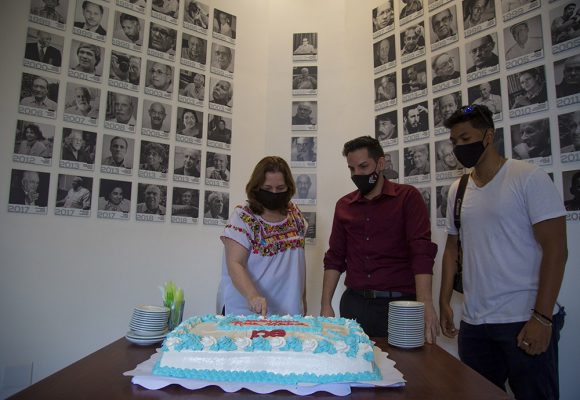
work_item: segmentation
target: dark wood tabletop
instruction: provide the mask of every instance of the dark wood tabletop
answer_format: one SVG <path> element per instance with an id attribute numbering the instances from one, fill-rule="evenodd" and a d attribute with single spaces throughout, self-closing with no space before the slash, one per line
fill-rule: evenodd
<path id="1" fill-rule="evenodd" d="M 235 399 L 258 395 L 245 389 L 235 393 L 226 393 L 217 387 L 209 387 L 194 391 L 189 390 L 177 385 L 171 385 L 160 390 L 148 390 L 131 383 L 131 377 L 124 376 L 123 372 L 134 369 L 136 365 L 148 359 L 159 345 L 137 346 L 122 338 L 99 350 L 12 396 L 10 400 L 42 400 L 59 399 L 65 400 L 166 399 L 205 399 L 224 398 Z M 380 348 L 387 352 L 407 381 L 406 386 L 399 388 L 353 388 L 349 398 L 363 399 L 376 398 L 394 399 L 441 400 L 471 400 L 510 399 L 508 395 L 451 355 L 437 345 L 426 345 L 419 349 L 405 350 L 389 346 L 385 338 L 374 338 Z M 295 397 L 285 390 L 273 393 L 259 395 L 261 399 Z M 309 397 L 336 399 L 338 398 L 325 392 L 318 392 Z"/>

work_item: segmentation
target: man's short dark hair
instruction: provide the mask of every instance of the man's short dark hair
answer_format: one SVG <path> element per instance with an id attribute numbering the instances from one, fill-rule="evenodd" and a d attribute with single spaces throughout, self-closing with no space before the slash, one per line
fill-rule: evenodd
<path id="1" fill-rule="evenodd" d="M 485 129 L 490 128 L 494 129 L 493 114 L 487 106 L 472 104 L 472 105 L 460 107 L 450 117 L 444 121 L 444 126 L 449 129 L 460 123 L 466 122 L 470 122 L 473 127 L 477 129 Z"/>
<path id="2" fill-rule="evenodd" d="M 139 23 L 139 19 L 131 14 L 121 13 L 119 19 L 121 23 L 122 23 L 127 20 L 128 21 L 133 21 Z"/>
<path id="3" fill-rule="evenodd" d="M 97 6 L 100 10 L 103 15 L 104 11 L 104 7 L 99 4 L 89 1 L 83 1 L 82 6 L 83 11 L 87 6 L 92 4 L 93 5 Z"/>
<path id="4" fill-rule="evenodd" d="M 366 148 L 370 156 L 377 162 L 380 157 L 384 157 L 384 151 L 378 140 L 372 137 L 367 135 L 368 136 L 362 136 L 351 140 L 345 143 L 343 148 L 342 155 L 346 157 L 350 153 L 360 149 Z"/>

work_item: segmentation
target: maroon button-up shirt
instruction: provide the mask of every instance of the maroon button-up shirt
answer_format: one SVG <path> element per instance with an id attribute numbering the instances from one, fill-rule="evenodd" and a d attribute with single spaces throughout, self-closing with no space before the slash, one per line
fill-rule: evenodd
<path id="1" fill-rule="evenodd" d="M 399 184 L 385 180 L 381 194 L 371 200 L 365 199 L 358 190 L 343 196 L 336 204 L 332 230 L 329 242 L 329 249 L 324 256 L 324 268 L 337 270 L 341 273 L 346 271 L 345 285 L 353 289 L 391 290 L 412 293 L 416 292 L 414 274 L 432 274 L 437 245 L 431 241 L 430 222 L 425 204 L 419 191 L 414 186 Z"/>

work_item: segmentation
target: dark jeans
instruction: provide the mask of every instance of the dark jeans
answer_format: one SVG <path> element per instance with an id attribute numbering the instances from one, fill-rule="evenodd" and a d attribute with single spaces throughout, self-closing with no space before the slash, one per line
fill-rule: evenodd
<path id="1" fill-rule="evenodd" d="M 558 343 L 561 330 L 563 326 L 565 313 L 562 306 L 557 314 L 553 316 L 552 337 L 547 351 L 539 355 L 529 355 L 517 346 L 517 336 L 526 322 L 495 324 L 472 325 L 462 321 L 460 326 L 458 345 L 460 359 L 500 388 L 506 390 L 505 382 L 508 381 L 511 389 L 518 400 L 559 399 L 558 362 Z"/>
<path id="2" fill-rule="evenodd" d="M 388 305 L 391 301 L 408 300 L 416 300 L 416 295 L 412 294 L 396 298 L 366 298 L 347 289 L 342 295 L 340 303 L 340 316 L 344 318 L 354 319 L 360 324 L 362 328 L 369 337 L 388 337 Z"/>

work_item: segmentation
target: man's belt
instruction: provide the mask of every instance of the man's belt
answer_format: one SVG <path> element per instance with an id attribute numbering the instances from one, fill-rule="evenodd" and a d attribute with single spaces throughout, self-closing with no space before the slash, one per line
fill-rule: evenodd
<path id="1" fill-rule="evenodd" d="M 367 289 L 349 289 L 350 291 L 356 294 L 368 299 L 381 298 L 398 298 L 406 296 L 412 296 L 412 293 L 406 293 L 395 291 L 383 291 Z"/>

